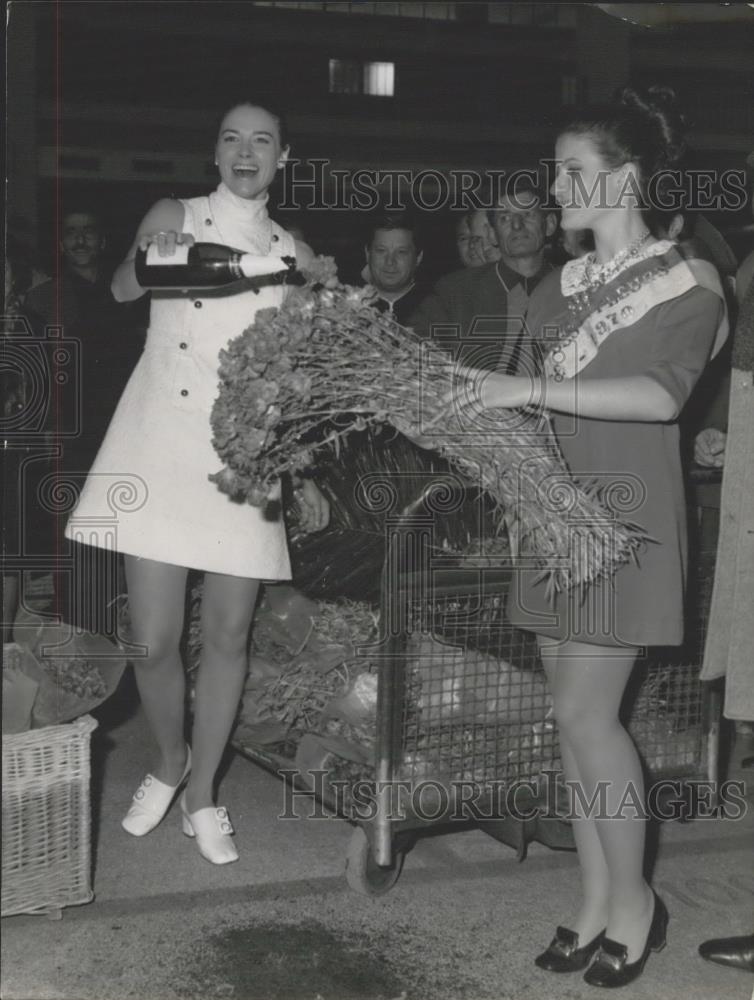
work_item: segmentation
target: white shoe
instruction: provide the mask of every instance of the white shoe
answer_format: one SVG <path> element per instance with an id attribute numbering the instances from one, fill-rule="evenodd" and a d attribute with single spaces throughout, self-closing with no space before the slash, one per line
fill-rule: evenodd
<path id="1" fill-rule="evenodd" d="M 147 774 L 134 795 L 131 806 L 120 824 L 131 835 L 139 837 L 146 835 L 158 825 L 167 813 L 178 791 L 188 778 L 191 768 L 191 750 L 187 745 L 187 759 L 183 774 L 177 785 L 170 786 Z"/>
<path id="2" fill-rule="evenodd" d="M 239 856 L 230 836 L 234 833 L 227 811 L 224 807 L 208 807 L 191 814 L 186 810 L 185 793 L 181 798 L 182 821 L 183 833 L 189 837 L 195 837 L 199 851 L 206 860 L 217 865 L 227 864 L 238 860 Z"/>

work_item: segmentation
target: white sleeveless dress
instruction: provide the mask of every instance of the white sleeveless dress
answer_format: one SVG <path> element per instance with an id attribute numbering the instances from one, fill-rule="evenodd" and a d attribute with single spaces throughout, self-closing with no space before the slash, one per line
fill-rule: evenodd
<path id="1" fill-rule="evenodd" d="M 65 531 L 66 537 L 88 544 L 166 563 L 247 578 L 282 580 L 291 576 L 283 518 L 268 520 L 262 510 L 232 500 L 207 478 L 223 466 L 211 443 L 210 413 L 218 391 L 218 352 L 253 322 L 256 310 L 281 305 L 287 289 L 273 285 L 257 292 L 230 287 L 214 290 L 153 292 L 149 328 L 144 352 L 128 383 Z M 224 243 L 248 252 L 295 256 L 294 239 L 267 217 L 265 201 L 243 202 L 222 185 L 210 196 L 182 201 L 185 212 L 183 230 L 198 241 Z"/>

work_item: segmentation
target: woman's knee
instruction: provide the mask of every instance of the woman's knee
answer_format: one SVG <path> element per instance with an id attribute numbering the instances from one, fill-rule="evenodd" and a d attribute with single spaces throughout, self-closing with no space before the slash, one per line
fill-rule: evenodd
<path id="1" fill-rule="evenodd" d="M 185 611 L 185 589 L 187 572 L 184 568 L 130 556 L 124 556 L 124 564 L 127 580 L 131 621 L 130 631 L 132 644 L 143 647 L 142 660 L 157 662 L 178 653 L 184 625 Z"/>
<path id="2" fill-rule="evenodd" d="M 619 724 L 616 715 L 612 712 L 601 712 L 591 703 L 568 692 L 564 693 L 555 693 L 553 700 L 553 713 L 557 727 L 572 743 L 599 737 Z"/>
<path id="3" fill-rule="evenodd" d="M 244 655 L 247 648 L 250 625 L 250 618 L 248 614 L 240 615 L 224 614 L 209 614 L 202 617 L 202 639 L 204 646 L 215 654 L 227 657 L 236 657 Z"/>
<path id="4" fill-rule="evenodd" d="M 254 580 L 236 579 L 220 576 L 206 575 L 201 612 L 201 627 L 203 644 L 215 655 L 232 658 L 245 655 L 258 592 L 258 582 Z"/>
<path id="5" fill-rule="evenodd" d="M 133 629 L 131 642 L 134 647 L 140 648 L 141 655 L 133 658 L 139 660 L 141 665 L 155 665 L 180 654 L 180 642 L 182 630 L 168 628 L 163 624 L 140 629 Z"/>

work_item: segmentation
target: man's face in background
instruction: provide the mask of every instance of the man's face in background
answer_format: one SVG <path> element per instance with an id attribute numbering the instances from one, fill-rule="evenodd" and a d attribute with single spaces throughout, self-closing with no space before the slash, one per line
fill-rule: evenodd
<path id="1" fill-rule="evenodd" d="M 75 271 L 87 271 L 97 267 L 104 243 L 98 220 L 92 215 L 88 213 L 72 213 L 65 216 L 63 220 L 61 243 L 61 250 L 66 261 Z"/>
<path id="2" fill-rule="evenodd" d="M 412 231 L 405 229 L 377 229 L 366 253 L 372 283 L 380 292 L 396 293 L 408 288 L 414 280 L 415 273 L 423 255 L 417 250 Z"/>

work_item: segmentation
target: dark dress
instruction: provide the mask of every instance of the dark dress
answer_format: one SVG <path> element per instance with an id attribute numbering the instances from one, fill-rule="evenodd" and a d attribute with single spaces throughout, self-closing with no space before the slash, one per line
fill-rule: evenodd
<path id="1" fill-rule="evenodd" d="M 588 587 L 585 597 L 576 590 L 558 596 L 554 604 L 546 600 L 543 583 L 534 583 L 535 571 L 518 569 L 508 612 L 513 623 L 541 635 L 607 646 L 677 645 L 683 641 L 683 610 L 687 555 L 686 507 L 677 423 L 613 421 L 553 414 L 553 426 L 571 473 L 580 481 L 595 481 L 608 490 L 609 505 L 617 517 L 640 525 L 655 540 L 642 546 L 637 564 L 625 564 L 609 579 Z M 660 383 L 683 408 L 708 360 L 724 308 L 721 298 L 705 288 L 695 287 L 681 296 L 654 307 L 635 325 L 616 331 L 604 341 L 596 357 L 575 377 L 580 380 L 648 376 Z M 530 332 L 535 339 L 542 339 L 544 327 L 564 326 L 568 315 L 567 300 L 561 291 L 559 271 L 545 278 L 532 298 L 528 316 Z"/>

